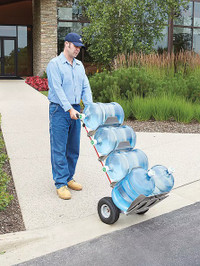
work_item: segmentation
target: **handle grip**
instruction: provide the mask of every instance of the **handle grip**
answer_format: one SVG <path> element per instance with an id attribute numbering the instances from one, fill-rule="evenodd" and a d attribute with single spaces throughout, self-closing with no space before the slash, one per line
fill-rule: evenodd
<path id="1" fill-rule="evenodd" d="M 82 120 L 85 119 L 85 114 L 83 114 L 79 113 L 81 114 L 76 114 L 76 117 Z"/>

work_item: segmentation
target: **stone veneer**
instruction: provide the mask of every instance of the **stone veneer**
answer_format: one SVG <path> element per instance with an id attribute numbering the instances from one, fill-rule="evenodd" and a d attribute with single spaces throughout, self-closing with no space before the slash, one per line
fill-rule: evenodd
<path id="1" fill-rule="evenodd" d="M 57 0 L 33 0 L 33 75 L 42 75 L 46 68 L 48 63 L 51 59 L 57 55 Z"/>

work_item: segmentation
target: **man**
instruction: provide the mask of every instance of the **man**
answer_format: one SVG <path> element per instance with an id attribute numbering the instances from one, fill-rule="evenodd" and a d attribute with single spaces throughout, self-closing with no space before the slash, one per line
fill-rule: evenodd
<path id="1" fill-rule="evenodd" d="M 80 111 L 80 100 L 82 99 L 85 105 L 92 102 L 92 95 L 88 79 L 85 73 L 84 65 L 78 60 L 74 58 L 80 53 L 80 48 L 84 46 L 82 42 L 81 36 L 75 33 L 70 33 L 65 37 L 64 50 L 59 56 L 52 59 L 47 66 L 47 73 L 49 90 L 48 97 L 50 104 L 49 110 L 50 128 L 51 160 L 53 177 L 57 191 L 58 196 L 62 199 L 71 199 L 71 194 L 68 188 L 75 190 L 82 190 L 82 186 L 73 179 L 76 165 L 79 156 L 80 138 L 80 133 L 81 125 L 80 121 L 77 117 Z"/>

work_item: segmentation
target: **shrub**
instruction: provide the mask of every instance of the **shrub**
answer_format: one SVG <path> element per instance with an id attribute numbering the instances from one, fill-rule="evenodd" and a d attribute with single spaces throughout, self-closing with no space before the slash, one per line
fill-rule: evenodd
<path id="1" fill-rule="evenodd" d="M 0 211 L 4 210 L 9 204 L 13 198 L 13 196 L 9 194 L 7 190 L 7 186 L 10 180 L 9 176 L 3 171 L 3 167 L 6 161 L 9 160 L 7 155 L 5 152 L 5 147 L 1 130 L 0 131 Z M 1 121 L 0 119 L 0 123 L 1 125 Z"/>
<path id="2" fill-rule="evenodd" d="M 172 76 L 167 74 L 167 72 L 162 74 L 154 68 L 140 67 L 131 67 L 127 68 L 122 68 L 115 70 L 111 72 L 105 71 L 101 73 L 97 73 L 89 78 L 95 101 L 105 102 L 109 102 L 113 100 L 113 97 L 123 98 L 128 96 L 131 93 L 138 96 L 147 97 L 154 97 L 166 95 L 175 95 L 184 98 L 193 102 L 200 102 L 200 84 L 199 82 L 200 70 L 196 69 L 196 71 L 183 75 L 183 73 L 179 72 Z"/>

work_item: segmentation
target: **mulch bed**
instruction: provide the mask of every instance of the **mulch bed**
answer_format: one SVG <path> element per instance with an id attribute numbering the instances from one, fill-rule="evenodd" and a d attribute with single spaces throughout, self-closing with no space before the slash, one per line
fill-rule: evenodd
<path id="1" fill-rule="evenodd" d="M 157 132 L 176 133 L 188 133 L 192 134 L 195 133 L 199 134 L 200 132 L 200 123 L 195 122 L 188 124 L 180 123 L 172 121 L 141 121 L 131 120 L 127 120 L 124 124 L 131 126 L 135 132 Z"/>
<path id="2" fill-rule="evenodd" d="M 23 220 L 22 215 L 19 204 L 12 175 L 9 161 L 6 161 L 6 162 L 3 167 L 4 173 L 5 171 L 9 177 L 10 175 L 10 181 L 7 188 L 8 192 L 14 197 L 10 204 L 6 209 L 6 210 L 0 212 L 0 234 L 22 231 L 26 230 L 25 227 Z M 4 151 L 6 154 L 6 149 Z"/>
<path id="3" fill-rule="evenodd" d="M 4 165 L 4 171 L 12 178 L 8 186 L 8 190 L 14 197 L 13 201 L 10 204 L 5 211 L 0 212 L 0 234 L 15 232 L 26 230 L 24 224 L 19 204 L 13 180 L 9 162 Z M 134 121 L 128 120 L 124 124 L 132 127 L 135 132 L 154 132 L 187 133 L 194 134 L 196 133 L 200 134 L 200 123 L 195 123 L 186 124 L 174 122 L 170 122 L 148 121 L 142 122 L 138 121 Z"/>

